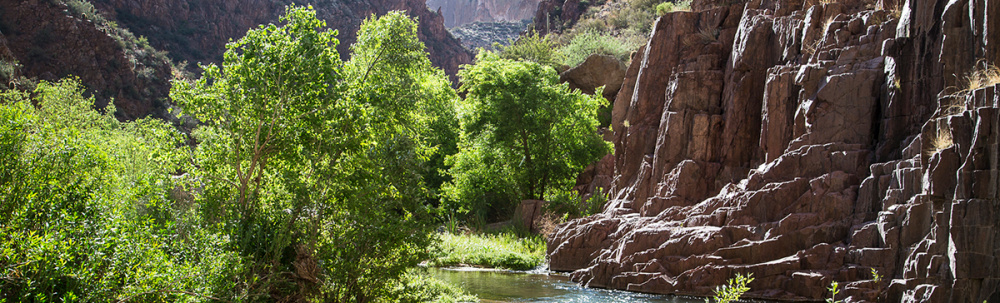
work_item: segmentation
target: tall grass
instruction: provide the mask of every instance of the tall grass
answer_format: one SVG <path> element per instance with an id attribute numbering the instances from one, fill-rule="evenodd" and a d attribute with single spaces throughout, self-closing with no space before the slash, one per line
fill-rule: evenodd
<path id="1" fill-rule="evenodd" d="M 522 238 L 512 233 L 488 234 L 459 234 L 443 233 L 439 235 L 441 241 L 440 252 L 429 261 L 429 266 L 453 266 L 457 265 L 478 266 L 494 268 L 518 270 L 529 270 L 535 268 L 544 263 L 546 246 L 545 240 L 540 236 L 535 235 Z"/>

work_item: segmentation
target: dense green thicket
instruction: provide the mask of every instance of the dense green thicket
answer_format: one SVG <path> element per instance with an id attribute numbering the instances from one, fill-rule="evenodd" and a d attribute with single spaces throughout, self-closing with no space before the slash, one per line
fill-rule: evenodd
<path id="1" fill-rule="evenodd" d="M 113 118 L 113 105 L 103 114 L 91 109 L 94 99 L 82 97 L 82 87 L 73 79 L 56 83 L 40 82 L 33 98 L 22 92 L 8 91 L 0 95 L 0 207 L 0 301 L 20 302 L 76 301 L 91 302 L 115 300 L 138 301 L 169 301 L 202 300 L 230 287 L 228 265 L 239 261 L 238 255 L 221 247 L 227 241 L 218 234 L 206 231 L 192 212 L 196 208 L 187 201 L 170 198 L 171 189 L 179 183 L 171 174 L 179 171 L 186 150 L 178 148 L 181 135 L 160 121 L 148 119 L 123 124 Z"/>
<path id="2" fill-rule="evenodd" d="M 191 82 L 175 81 L 171 95 L 187 112 L 202 122 L 193 133 L 194 146 L 186 145 L 182 134 L 155 119 L 121 123 L 109 115 L 91 110 L 94 100 L 81 97 L 82 88 L 74 81 L 40 84 L 33 97 L 17 91 L 2 92 L 0 111 L 0 301 L 16 302 L 81 301 L 246 301 L 396 302 L 432 299 L 456 291 L 409 271 L 428 256 L 428 247 L 434 243 L 431 207 L 424 203 L 434 198 L 423 179 L 443 183 L 441 150 L 455 149 L 454 92 L 443 73 L 432 68 L 416 35 L 416 23 L 399 11 L 365 21 L 349 62 L 341 62 L 335 48 L 337 41 L 311 9 L 289 8 L 281 26 L 268 25 L 249 31 L 244 38 L 229 44 L 222 66 L 205 66 L 203 78 Z"/>
<path id="3" fill-rule="evenodd" d="M 458 154 L 451 158 L 453 181 L 444 186 L 451 210 L 460 212 L 471 211 L 472 219 L 489 221 L 508 216 L 518 201 L 525 199 L 546 199 L 548 195 L 570 187 L 580 171 L 610 151 L 610 145 L 597 134 L 597 109 L 607 102 L 598 93 L 593 96 L 570 90 L 567 84 L 560 84 L 555 69 L 533 62 L 504 59 L 492 52 L 484 51 L 479 54 L 476 64 L 465 68 L 459 72 L 466 98 L 459 104 L 459 117 L 461 128 Z"/>
<path id="4" fill-rule="evenodd" d="M 439 235 L 441 242 L 439 253 L 433 256 L 429 263 L 432 266 L 443 266 L 466 265 L 517 270 L 531 270 L 545 263 L 546 243 L 544 237 L 540 235 L 522 237 L 510 232 L 493 234 L 461 234 L 443 233 Z"/>

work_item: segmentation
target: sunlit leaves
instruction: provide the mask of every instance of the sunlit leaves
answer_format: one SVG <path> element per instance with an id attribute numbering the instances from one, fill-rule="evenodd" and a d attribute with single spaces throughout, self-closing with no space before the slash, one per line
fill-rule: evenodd
<path id="1" fill-rule="evenodd" d="M 555 69 L 533 62 L 508 60 L 490 52 L 481 52 L 475 65 L 467 66 L 459 72 L 466 97 L 459 107 L 462 134 L 459 153 L 453 160 L 456 166 L 451 170 L 455 180 L 449 187 L 451 199 L 461 205 L 489 204 L 512 204 L 509 184 L 514 185 L 516 199 L 543 199 L 553 190 L 568 186 L 583 167 L 597 160 L 609 151 L 610 146 L 597 135 L 596 111 L 605 101 L 599 93 L 592 96 L 569 90 L 567 84 L 560 84 Z"/>

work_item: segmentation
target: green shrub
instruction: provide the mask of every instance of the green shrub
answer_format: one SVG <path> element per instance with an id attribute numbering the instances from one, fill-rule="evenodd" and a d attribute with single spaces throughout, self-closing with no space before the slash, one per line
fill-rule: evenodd
<path id="1" fill-rule="evenodd" d="M 549 202 L 545 207 L 546 211 L 565 218 L 573 218 L 584 217 L 599 213 L 607 201 L 607 197 L 602 188 L 598 188 L 587 200 L 581 200 L 580 196 L 573 190 L 559 191 L 546 197 Z"/>
<path id="2" fill-rule="evenodd" d="M 560 61 L 560 53 L 555 51 L 557 44 L 547 36 L 540 36 L 536 31 L 521 37 L 515 41 L 511 40 L 506 47 L 498 43 L 494 45 L 500 56 L 505 59 L 535 62 L 543 65 L 554 66 Z"/>
<path id="3" fill-rule="evenodd" d="M 723 285 L 716 288 L 714 299 L 716 303 L 728 303 L 737 301 L 746 292 L 751 289 L 746 285 L 750 283 L 754 280 L 752 273 L 745 276 L 741 274 L 737 274 L 735 278 L 729 279 L 727 285 Z M 704 302 L 708 303 L 711 301 L 706 298 Z"/>
<path id="4" fill-rule="evenodd" d="M 182 137 L 161 121 L 148 119 L 123 124 L 113 118 L 115 107 L 109 106 L 103 114 L 92 109 L 94 98 L 82 98 L 83 88 L 76 80 L 64 80 L 57 83 L 40 82 L 31 100 L 25 93 L 12 90 L 0 94 L 0 236 L 0 300 L 47 301 L 178 301 L 202 298 L 228 286 L 227 270 L 240 261 L 221 249 L 228 241 L 201 229 L 197 220 L 190 220 L 184 204 L 169 198 L 169 193 L 178 183 L 169 175 L 181 166 L 184 149 L 176 149 Z"/>
<path id="5" fill-rule="evenodd" d="M 393 290 L 396 294 L 397 302 L 425 302 L 444 303 L 467 302 L 479 302 L 478 298 L 465 292 L 460 288 L 426 274 L 426 270 L 416 269 L 405 274 L 401 280 Z"/>
<path id="6" fill-rule="evenodd" d="M 656 11 L 658 16 L 663 16 L 670 12 L 674 11 L 674 4 L 671 2 L 665 2 L 656 6 Z"/>
<path id="7" fill-rule="evenodd" d="M 458 235 L 447 233 L 439 234 L 440 242 L 440 252 L 430 260 L 429 265 L 434 266 L 445 266 L 464 265 L 517 270 L 527 270 L 535 268 L 545 262 L 546 243 L 542 236 L 534 235 L 521 238 L 509 231 L 496 234 L 464 234 Z"/>
<path id="8" fill-rule="evenodd" d="M 629 41 L 624 39 L 617 38 L 610 35 L 597 32 L 584 32 L 573 37 L 571 41 L 566 45 L 558 50 L 564 56 L 563 64 L 574 66 L 578 65 L 591 55 L 596 54 L 609 55 L 615 57 L 624 62 L 629 62 L 629 54 L 642 45 L 633 40 Z"/>

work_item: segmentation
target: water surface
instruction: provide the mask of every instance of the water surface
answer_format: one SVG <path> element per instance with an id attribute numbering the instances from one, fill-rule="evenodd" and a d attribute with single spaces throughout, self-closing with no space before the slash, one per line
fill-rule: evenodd
<path id="1" fill-rule="evenodd" d="M 571 281 L 567 275 L 539 272 L 518 272 L 483 270 L 464 268 L 451 269 L 427 268 L 430 274 L 439 279 L 461 287 L 468 292 L 476 295 L 484 302 L 570 302 L 574 303 L 623 302 L 688 303 L 704 303 L 703 299 L 697 298 L 646 294 L 622 291 L 590 288 L 582 287 Z"/>

